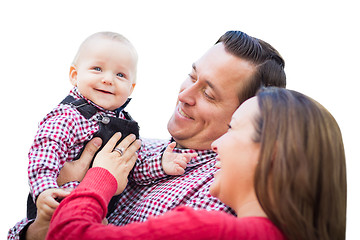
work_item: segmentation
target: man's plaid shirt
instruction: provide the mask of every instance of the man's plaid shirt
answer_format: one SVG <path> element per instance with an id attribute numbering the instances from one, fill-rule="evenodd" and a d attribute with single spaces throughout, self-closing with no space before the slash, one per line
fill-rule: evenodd
<path id="1" fill-rule="evenodd" d="M 184 174 L 179 176 L 170 176 L 165 174 L 161 166 L 161 156 L 170 141 L 163 141 L 148 139 L 142 139 L 142 145 L 136 165 L 130 177 L 128 185 L 120 197 L 117 208 L 108 218 L 109 224 L 120 225 L 125 225 L 132 222 L 144 221 L 150 216 L 156 216 L 173 209 L 178 206 L 184 205 L 199 209 L 224 211 L 235 215 L 235 212 L 217 199 L 211 196 L 209 192 L 209 188 L 214 179 L 214 174 L 217 170 L 214 166 L 216 162 L 216 153 L 210 150 L 175 149 L 174 152 L 181 153 L 198 152 L 198 157 L 192 159 L 188 164 Z"/>
<path id="2" fill-rule="evenodd" d="M 198 157 L 192 159 L 188 164 L 184 174 L 180 176 L 169 176 L 165 174 L 161 166 L 161 156 L 170 141 L 165 141 L 150 139 L 142 139 L 142 146 L 138 153 L 138 159 L 135 167 L 131 173 L 128 185 L 120 196 L 117 207 L 113 213 L 108 218 L 109 224 L 118 225 L 125 225 L 132 222 L 144 221 L 150 216 L 160 215 L 181 205 L 185 205 L 198 209 L 215 210 L 227 212 L 235 215 L 234 211 L 215 198 L 210 195 L 209 188 L 214 179 L 213 175 L 217 170 L 214 166 L 216 162 L 216 153 L 210 150 L 175 149 L 174 151 L 179 153 L 184 152 L 198 152 Z M 19 239 L 19 233 L 33 220 L 23 219 L 10 229 L 8 235 L 8 239 Z"/>

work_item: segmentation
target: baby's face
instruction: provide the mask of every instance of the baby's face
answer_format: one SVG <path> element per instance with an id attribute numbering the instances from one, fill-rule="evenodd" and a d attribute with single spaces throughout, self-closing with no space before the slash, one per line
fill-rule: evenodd
<path id="1" fill-rule="evenodd" d="M 114 110 L 123 105 L 132 92 L 135 85 L 136 63 L 136 58 L 134 53 L 128 45 L 119 41 L 100 37 L 90 40 L 83 48 L 80 53 L 75 66 L 72 66 L 70 72 L 70 79 L 73 85 L 78 87 L 79 90 L 82 95 L 96 104 L 108 110 Z"/>

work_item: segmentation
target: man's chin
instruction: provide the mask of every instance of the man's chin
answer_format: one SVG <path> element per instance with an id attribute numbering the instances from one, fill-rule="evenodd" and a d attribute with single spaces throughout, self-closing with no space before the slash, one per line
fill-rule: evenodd
<path id="1" fill-rule="evenodd" d="M 176 131 L 176 130 L 170 127 L 168 127 L 168 130 L 170 134 L 173 139 L 177 144 L 176 143 L 176 148 L 184 149 L 188 149 L 189 148 L 186 143 L 189 142 L 188 138 L 184 136 L 184 133 L 180 131 Z"/>
<path id="2" fill-rule="evenodd" d="M 174 116 L 172 116 L 168 123 L 167 127 L 168 131 L 173 138 L 179 140 L 183 138 L 181 137 L 186 129 L 186 127 L 181 126 L 175 121 Z"/>

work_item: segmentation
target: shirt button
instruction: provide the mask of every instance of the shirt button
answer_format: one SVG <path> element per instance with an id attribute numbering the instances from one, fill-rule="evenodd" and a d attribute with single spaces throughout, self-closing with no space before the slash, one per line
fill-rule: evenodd
<path id="1" fill-rule="evenodd" d="M 108 124 L 110 122 L 110 118 L 105 116 L 105 117 L 102 118 L 101 122 L 104 124 Z"/>

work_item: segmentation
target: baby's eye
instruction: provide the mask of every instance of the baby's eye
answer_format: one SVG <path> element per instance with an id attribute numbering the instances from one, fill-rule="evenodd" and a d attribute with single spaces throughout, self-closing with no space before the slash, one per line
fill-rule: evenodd
<path id="1" fill-rule="evenodd" d="M 101 71 L 101 68 L 99 67 L 94 67 L 93 69 L 96 71 Z"/>
<path id="2" fill-rule="evenodd" d="M 124 75 L 125 74 L 120 73 L 117 74 L 118 77 L 122 77 L 123 79 Z"/>

